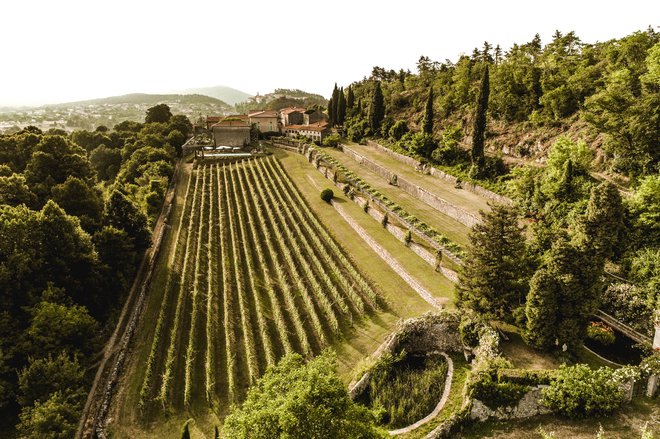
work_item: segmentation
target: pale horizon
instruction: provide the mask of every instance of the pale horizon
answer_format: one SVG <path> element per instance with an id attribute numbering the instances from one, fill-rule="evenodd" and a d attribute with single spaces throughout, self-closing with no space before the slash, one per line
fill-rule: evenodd
<path id="1" fill-rule="evenodd" d="M 436 61 L 454 60 L 486 41 L 507 51 L 514 43 L 528 43 L 538 32 L 546 45 L 556 29 L 563 33 L 574 31 L 584 43 L 593 43 L 621 37 L 657 24 L 650 21 L 660 17 L 659 3 L 629 0 L 623 9 L 620 2 L 580 2 L 561 0 L 540 10 L 529 10 L 529 3 L 520 1 L 479 2 L 443 5 L 415 0 L 404 2 L 351 2 L 344 0 L 296 8 L 263 1 L 251 2 L 249 8 L 240 4 L 194 0 L 184 5 L 167 2 L 118 0 L 109 6 L 74 0 L 55 1 L 10 1 L 2 5 L 4 20 L 0 33 L 4 63 L 0 85 L 0 106 L 29 106 L 53 104 L 135 93 L 166 94 L 188 89 L 224 85 L 252 94 L 272 92 L 276 88 L 295 88 L 328 97 L 335 82 L 344 86 L 368 76 L 375 65 L 390 69 L 409 69 L 414 72 L 417 61 L 422 54 Z"/>

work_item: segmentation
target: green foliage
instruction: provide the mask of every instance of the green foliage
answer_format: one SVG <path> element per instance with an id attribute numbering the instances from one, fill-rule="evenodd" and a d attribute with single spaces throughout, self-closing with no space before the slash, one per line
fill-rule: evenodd
<path id="1" fill-rule="evenodd" d="M 574 366 L 562 365 L 557 373 L 555 380 L 551 382 L 550 386 L 542 391 L 542 399 L 544 404 L 554 411 L 564 416 L 572 418 L 581 418 L 609 414 L 622 405 L 624 401 L 624 393 L 620 386 L 621 382 L 616 377 L 614 370 L 603 366 L 597 370 L 591 370 L 588 365 L 579 364 Z"/>
<path id="2" fill-rule="evenodd" d="M 425 111 L 422 123 L 422 132 L 426 134 L 433 134 L 434 116 L 434 111 L 433 106 L 434 102 L 433 89 L 431 86 L 428 93 L 428 96 L 425 108 Z"/>
<path id="3" fill-rule="evenodd" d="M 15 206 L 23 204 L 29 207 L 34 207 L 37 197 L 30 189 L 27 184 L 26 179 L 23 174 L 14 174 L 16 173 L 5 176 L 0 176 L 0 204 L 3 204 Z"/>
<path id="4" fill-rule="evenodd" d="M 413 239 L 411 230 L 407 230 L 407 231 L 404 237 L 404 243 L 409 246 Z"/>
<path id="5" fill-rule="evenodd" d="M 597 342 L 603 345 L 609 345 L 615 342 L 616 338 L 613 329 L 605 324 L 601 322 L 591 322 L 587 328 L 586 334 L 588 338 Z"/>
<path id="6" fill-rule="evenodd" d="M 75 177 L 71 176 L 63 183 L 52 187 L 52 199 L 70 215 L 78 217 L 84 230 L 93 231 L 99 227 L 102 220 L 103 208 L 103 203 L 100 191 L 93 187 L 84 181 Z"/>
<path id="7" fill-rule="evenodd" d="M 490 408 L 495 409 L 502 407 L 508 407 L 515 406 L 521 399 L 528 389 L 528 386 L 507 381 L 499 382 L 494 378 L 492 373 L 480 373 L 478 379 L 471 382 L 468 390 L 471 397 L 476 399 L 482 402 Z"/>
<path id="8" fill-rule="evenodd" d="M 39 355 L 56 354 L 63 350 L 75 353 L 91 354 L 96 346 L 94 334 L 98 332 L 98 324 L 94 318 L 90 316 L 86 308 L 76 305 L 69 306 L 62 304 L 43 301 L 36 305 L 32 310 L 32 316 L 30 325 L 26 332 L 33 355 Z"/>
<path id="9" fill-rule="evenodd" d="M 409 150 L 413 153 L 417 155 L 428 159 L 432 157 L 432 153 L 437 147 L 437 143 L 434 138 L 433 135 L 421 132 L 412 135 Z"/>
<path id="10" fill-rule="evenodd" d="M 387 212 L 385 212 L 381 220 L 381 225 L 385 228 L 387 225 L 389 221 L 389 217 Z"/>
<path id="11" fill-rule="evenodd" d="M 488 103 L 490 91 L 489 72 L 489 68 L 487 64 L 484 69 L 475 113 L 472 137 L 473 137 L 471 155 L 473 165 L 477 170 L 475 175 L 480 175 L 483 166 L 484 154 L 484 140 L 486 129 L 486 117 L 488 109 Z"/>
<path id="12" fill-rule="evenodd" d="M 639 185 L 633 196 L 628 199 L 626 203 L 629 211 L 634 228 L 635 247 L 645 246 L 656 247 L 660 246 L 660 175 L 651 175 L 641 180 Z"/>
<path id="13" fill-rule="evenodd" d="M 579 244 L 594 250 L 599 255 L 605 258 L 611 258 L 619 250 L 624 229 L 624 209 L 619 191 L 612 183 L 606 181 L 592 188 L 585 214 L 579 219 L 579 232 L 576 237 Z"/>
<path id="14" fill-rule="evenodd" d="M 323 438 L 337 437 L 348 438 L 383 438 L 387 435 L 375 426 L 375 416 L 367 409 L 352 402 L 349 397 L 345 386 L 335 372 L 335 357 L 331 352 L 326 351 L 307 363 L 297 354 L 288 355 L 282 358 L 277 365 L 268 369 L 264 375 L 251 387 L 242 406 L 234 411 L 226 418 L 223 430 L 224 438 L 255 438 L 260 439 L 285 437 L 293 439 L 314 437 Z"/>
<path id="15" fill-rule="evenodd" d="M 382 408 L 384 412 L 382 421 L 392 428 L 400 428 L 411 424 L 423 418 L 432 412 L 442 395 L 447 374 L 447 364 L 443 357 L 439 355 L 424 357 L 413 357 L 403 352 L 399 356 L 384 355 L 372 369 L 368 393 L 370 398 L 370 404 L 374 409 Z"/>
<path id="16" fill-rule="evenodd" d="M 105 215 L 107 224 L 121 230 L 124 230 L 132 240 L 135 249 L 140 251 L 148 247 L 150 240 L 150 234 L 147 225 L 147 218 L 134 203 L 131 202 L 123 193 L 118 190 L 114 190 L 111 194 L 105 206 Z"/>
<path id="17" fill-rule="evenodd" d="M 512 310 L 525 303 L 529 273 L 524 236 L 518 225 L 518 215 L 514 208 L 503 206 L 494 206 L 491 212 L 482 214 L 482 222 L 475 225 L 469 235 L 470 241 L 463 264 L 459 273 L 459 283 L 457 287 L 457 298 L 461 306 L 473 309 L 479 313 L 501 319 L 510 318 Z"/>
<path id="18" fill-rule="evenodd" d="M 322 145 L 324 146 L 333 147 L 337 147 L 339 144 L 341 140 L 340 136 L 337 134 L 333 134 L 329 136 L 328 136 L 323 139 Z"/>
<path id="19" fill-rule="evenodd" d="M 39 359 L 31 359 L 27 366 L 20 371 L 18 381 L 20 391 L 19 402 L 23 407 L 31 406 L 38 402 L 43 403 L 59 390 L 65 390 L 74 394 L 84 395 L 84 390 L 81 385 L 83 377 L 83 370 L 75 357 L 71 359 L 69 355 L 63 352 L 55 357 L 49 356 Z"/>
<path id="20" fill-rule="evenodd" d="M 370 102 L 368 115 L 369 119 L 369 125 L 373 133 L 379 133 L 381 124 L 385 116 L 385 112 L 384 99 L 381 87 L 380 80 L 375 83 Z"/>
<path id="21" fill-rule="evenodd" d="M 526 307 L 527 327 L 523 336 L 528 343 L 537 348 L 548 350 L 565 346 L 572 353 L 581 345 L 586 333 L 586 328 L 590 317 L 597 309 L 603 269 L 603 259 L 587 248 L 580 249 L 559 238 L 546 256 L 543 264 L 534 275 L 530 284 L 530 290 Z"/>
<path id="22" fill-rule="evenodd" d="M 121 150 L 102 145 L 92 151 L 90 155 L 90 162 L 100 180 L 109 181 L 113 180 L 119 171 L 122 160 Z"/>
<path id="23" fill-rule="evenodd" d="M 22 437 L 33 438 L 56 439 L 68 439 L 74 437 L 78 422 L 82 405 L 78 397 L 70 394 L 64 391 L 59 391 L 52 394 L 50 398 L 44 402 L 38 402 L 32 407 L 25 407 L 20 414 L 20 423 L 17 428 Z"/>
<path id="24" fill-rule="evenodd" d="M 328 203 L 333 199 L 334 195 L 334 194 L 332 190 L 333 189 L 327 188 L 323 190 L 322 190 L 320 196 L 322 200 Z"/>
<path id="25" fill-rule="evenodd" d="M 389 136 L 396 141 L 400 140 L 408 131 L 407 123 L 403 120 L 398 120 L 389 130 Z"/>
<path id="26" fill-rule="evenodd" d="M 622 283 L 616 283 L 608 286 L 602 294 L 601 299 L 601 307 L 605 312 L 609 314 L 640 332 L 650 336 L 654 335 L 653 314 L 654 309 L 656 309 L 657 299 L 658 290 L 647 284 L 642 288 L 630 284 Z"/>
<path id="27" fill-rule="evenodd" d="M 154 106 L 147 109 L 145 120 L 145 123 L 165 123 L 169 122 L 172 117 L 172 114 L 168 105 L 164 104 L 159 104 Z"/>

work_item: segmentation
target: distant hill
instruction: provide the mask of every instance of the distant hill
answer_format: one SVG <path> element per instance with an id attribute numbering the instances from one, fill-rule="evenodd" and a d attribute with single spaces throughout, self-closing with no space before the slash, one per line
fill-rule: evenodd
<path id="1" fill-rule="evenodd" d="M 270 110 L 278 110 L 286 107 L 295 106 L 308 108 L 312 106 L 316 106 L 325 107 L 328 101 L 321 95 L 310 93 L 297 89 L 285 89 L 277 88 L 274 92 L 261 95 L 254 96 L 235 105 L 237 111 L 241 113 L 259 109 Z"/>
<path id="2" fill-rule="evenodd" d="M 223 101 L 231 105 L 244 101 L 251 97 L 251 95 L 242 91 L 226 86 L 212 86 L 214 87 L 193 88 L 191 89 L 181 90 L 180 93 L 191 94 L 198 94 L 212 97 Z"/>
<path id="3" fill-rule="evenodd" d="M 99 105 L 136 104 L 155 105 L 161 103 L 173 103 L 185 105 L 214 105 L 226 107 L 231 106 L 225 102 L 216 98 L 200 94 L 151 94 L 135 93 L 124 95 L 88 100 L 49 105 L 49 107 L 63 107 L 83 105 Z"/>

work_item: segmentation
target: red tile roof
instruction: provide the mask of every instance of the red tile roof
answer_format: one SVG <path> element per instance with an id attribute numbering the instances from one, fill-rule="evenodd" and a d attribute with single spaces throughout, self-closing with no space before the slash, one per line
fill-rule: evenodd
<path id="1" fill-rule="evenodd" d="M 278 115 L 277 111 L 271 111 L 268 110 L 264 111 L 259 111 L 248 114 L 250 118 L 257 117 L 270 118 L 274 118 L 278 116 Z"/>
<path id="2" fill-rule="evenodd" d="M 288 107 L 281 110 L 280 109 L 281 114 L 289 114 L 293 112 L 298 112 L 303 113 L 307 110 L 305 108 L 297 107 Z"/>

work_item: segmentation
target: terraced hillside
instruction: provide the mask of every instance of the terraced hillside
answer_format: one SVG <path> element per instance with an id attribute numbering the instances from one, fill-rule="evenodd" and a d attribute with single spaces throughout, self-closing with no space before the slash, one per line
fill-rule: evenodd
<path id="1" fill-rule="evenodd" d="M 352 321 L 379 307 L 379 297 L 371 283 L 356 267 L 311 211 L 278 162 L 270 157 L 231 164 L 200 164 L 193 172 L 186 188 L 183 214 L 176 230 L 171 231 L 174 241 L 164 293 L 156 321 L 143 323 L 154 327 L 150 350 L 141 378 L 139 401 L 140 410 L 147 418 L 163 411 L 225 406 L 240 401 L 247 387 L 281 356 L 294 351 L 311 357 L 341 335 Z"/>

